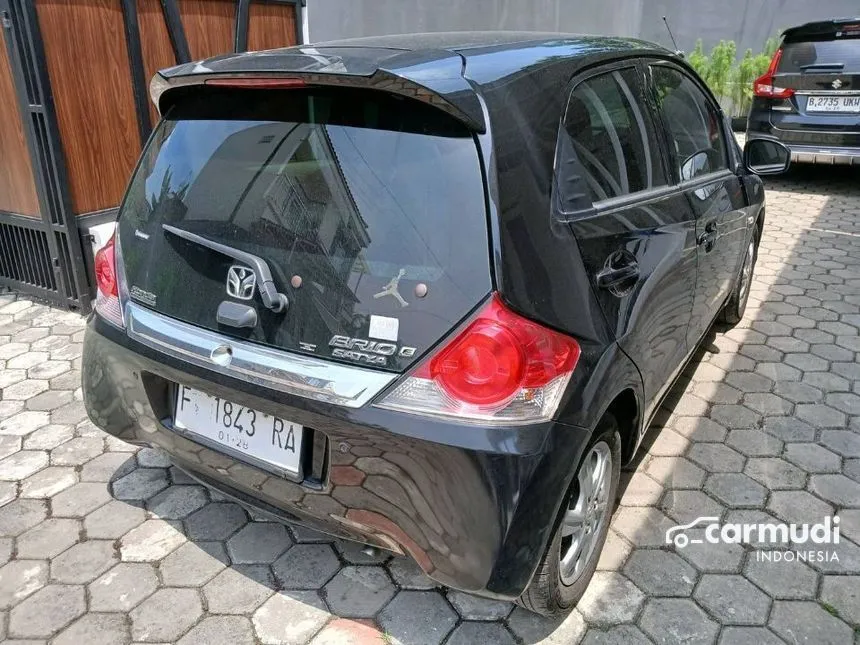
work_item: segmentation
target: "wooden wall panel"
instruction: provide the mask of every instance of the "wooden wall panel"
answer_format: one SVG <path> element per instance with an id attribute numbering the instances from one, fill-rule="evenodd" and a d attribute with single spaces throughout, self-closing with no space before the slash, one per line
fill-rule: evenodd
<path id="1" fill-rule="evenodd" d="M 129 177 L 140 151 L 140 145 L 120 3 L 115 0 L 35 0 L 69 178 L 69 186 L 74 213 L 81 214 L 114 207 L 119 204 Z"/>
<path id="2" fill-rule="evenodd" d="M 29 153 L 26 143 L 5 39 L 5 30 L 0 27 L 0 209 L 23 215 L 39 217 L 38 201 Z"/>
<path id="3" fill-rule="evenodd" d="M 162 12 L 160 0 L 138 0 L 139 30 L 140 28 L 142 54 L 148 95 L 149 82 L 158 70 L 175 65 L 176 61 Z M 154 126 L 159 117 L 154 105 L 149 101 L 150 117 Z"/>
<path id="4" fill-rule="evenodd" d="M 269 3 L 257 1 L 251 3 L 249 13 L 248 49 L 253 51 L 291 46 L 296 44 L 296 14 L 294 5 Z"/>
<path id="5" fill-rule="evenodd" d="M 226 53 L 233 51 L 236 4 L 235 0 L 177 0 L 192 59 L 196 60 Z"/>

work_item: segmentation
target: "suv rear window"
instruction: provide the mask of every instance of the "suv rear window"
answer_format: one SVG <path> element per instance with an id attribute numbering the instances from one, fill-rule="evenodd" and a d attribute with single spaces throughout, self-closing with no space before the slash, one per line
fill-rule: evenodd
<path id="1" fill-rule="evenodd" d="M 855 37 L 830 40 L 791 42 L 784 44 L 783 51 L 778 68 L 778 73 L 860 73 L 860 38 Z"/>
<path id="2" fill-rule="evenodd" d="M 403 369 L 467 314 L 491 290 L 484 187 L 476 144 L 469 130 L 436 108 L 381 93 L 350 90 L 236 90 L 197 88 L 171 108 L 156 130 L 133 179 L 120 216 L 120 237 L 132 299 L 173 317 L 272 346 L 391 369 Z M 291 305 L 280 315 L 263 307 L 256 292 L 250 302 L 257 310 L 261 321 L 252 329 L 238 329 L 217 324 L 217 305 L 228 298 L 225 288 L 228 270 L 237 262 L 217 252 L 163 231 L 164 223 L 260 257 L 269 264 L 277 288 L 288 296 Z M 342 351 L 347 340 L 332 346 L 333 336 L 373 341 L 372 315 L 396 319 L 377 326 L 377 338 L 399 345 L 392 355 Z M 400 345 L 415 349 L 401 355 Z"/>

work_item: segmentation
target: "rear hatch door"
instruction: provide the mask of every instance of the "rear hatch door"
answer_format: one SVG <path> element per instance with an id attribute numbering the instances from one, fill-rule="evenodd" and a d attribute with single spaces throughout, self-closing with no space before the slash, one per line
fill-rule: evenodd
<path id="1" fill-rule="evenodd" d="M 233 337 L 293 352 L 400 372 L 406 369 L 482 301 L 491 290 L 484 185 L 475 137 L 465 126 L 437 108 L 381 92 L 346 88 L 248 89 L 200 87 L 174 102 L 157 128 L 133 178 L 119 217 L 118 232 L 132 301 L 164 314 Z M 290 301 L 285 311 L 277 312 L 263 303 L 259 285 L 248 288 L 249 263 L 216 249 L 219 244 L 261 258 L 270 270 L 275 289 Z M 217 311 L 224 301 L 255 310 L 258 323 L 246 328 L 218 322 Z"/>
<path id="2" fill-rule="evenodd" d="M 794 89 L 796 94 L 790 99 L 792 110 L 771 110 L 771 121 L 776 128 L 795 132 L 787 142 L 813 145 L 860 146 L 860 23 L 855 28 L 841 27 L 831 33 L 811 35 L 798 34 L 786 38 L 773 85 Z"/>

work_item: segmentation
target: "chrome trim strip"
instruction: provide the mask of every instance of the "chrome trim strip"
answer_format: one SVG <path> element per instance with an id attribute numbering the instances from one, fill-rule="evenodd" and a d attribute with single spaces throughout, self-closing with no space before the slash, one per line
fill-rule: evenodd
<path id="1" fill-rule="evenodd" d="M 860 95 L 860 90 L 795 90 L 795 95 L 804 96 L 816 95 L 831 96 L 855 96 Z"/>
<path id="2" fill-rule="evenodd" d="M 191 363 L 218 373 L 298 396 L 352 408 L 358 408 L 364 405 L 398 377 L 394 374 L 339 364 L 320 359 L 268 348 L 230 338 L 202 328 L 170 318 L 129 302 L 126 307 L 127 333 L 130 338 L 159 351 L 184 359 Z M 211 357 L 214 350 L 226 347 L 233 351 L 228 362 L 224 360 L 225 352 L 218 352 L 216 363 Z"/>

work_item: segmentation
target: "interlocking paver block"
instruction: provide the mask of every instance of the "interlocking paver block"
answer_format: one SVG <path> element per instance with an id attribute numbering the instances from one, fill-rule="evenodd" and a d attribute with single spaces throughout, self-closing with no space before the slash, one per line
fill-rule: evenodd
<path id="1" fill-rule="evenodd" d="M 860 434 L 849 430 L 825 430 L 821 435 L 821 443 L 842 456 L 849 458 L 856 458 L 860 457 Z"/>
<path id="2" fill-rule="evenodd" d="M 127 612 L 153 593 L 157 589 L 159 582 L 154 569 L 152 565 L 143 563 L 119 563 L 88 586 L 90 598 L 90 607 L 92 611 Z"/>
<path id="3" fill-rule="evenodd" d="M 161 559 L 187 540 L 178 527 L 166 521 L 153 519 L 146 521 L 123 536 L 120 543 L 121 558 L 125 561 L 156 561 Z"/>
<path id="4" fill-rule="evenodd" d="M 93 538 L 115 539 L 123 536 L 134 528 L 142 524 L 146 518 L 145 510 L 122 501 L 113 500 L 88 514 L 84 520 L 84 528 L 88 537 Z"/>
<path id="5" fill-rule="evenodd" d="M 79 584 L 88 583 L 109 569 L 119 561 L 112 542 L 104 540 L 89 540 L 77 544 L 52 560 L 51 565 L 51 577 L 56 581 L 69 584 Z"/>
<path id="6" fill-rule="evenodd" d="M 120 614 L 110 614 L 88 613 L 80 618 L 69 626 L 58 636 L 52 641 L 53 645 L 114 645 L 128 641 L 129 633 L 126 617 Z"/>
<path id="7" fill-rule="evenodd" d="M 42 558 L 53 558 L 64 551 L 78 540 L 80 528 L 79 520 L 50 518 L 22 534 L 18 541 L 18 557 L 35 559 Z"/>
<path id="8" fill-rule="evenodd" d="M 757 508 L 763 505 L 767 495 L 767 490 L 748 476 L 740 473 L 715 473 L 709 477 L 704 489 L 729 508 Z"/>
<path id="9" fill-rule="evenodd" d="M 634 551 L 624 567 L 624 574 L 646 594 L 656 596 L 689 596 L 692 592 L 698 575 L 695 569 L 674 553 L 660 550 L 648 550 L 643 549 Z"/>
<path id="10" fill-rule="evenodd" d="M 749 625 L 761 625 L 766 623 L 771 601 L 765 594 L 740 575 L 732 575 L 706 574 L 698 585 L 693 597 L 707 610 L 724 624 Z"/>
<path id="11" fill-rule="evenodd" d="M 753 458 L 748 461 L 745 467 L 745 474 L 763 485 L 769 490 L 802 489 L 806 483 L 806 473 L 783 459 L 771 458 Z"/>
<path id="12" fill-rule="evenodd" d="M 178 641 L 178 645 L 211 645 L 215 643 L 228 643 L 232 645 L 254 645 L 255 639 L 249 618 L 237 616 L 212 616 L 204 619 Z"/>
<path id="13" fill-rule="evenodd" d="M 503 619 L 512 611 L 513 605 L 509 602 L 492 600 L 457 591 L 450 590 L 447 595 L 449 601 L 457 612 L 464 620 L 481 621 L 489 621 Z"/>
<path id="14" fill-rule="evenodd" d="M 774 599 L 806 599 L 815 597 L 818 580 L 817 573 L 803 562 L 797 561 L 786 561 L 774 562 L 757 558 L 755 552 L 751 552 L 744 572 L 746 577 Z"/>
<path id="15" fill-rule="evenodd" d="M 67 625 L 84 613 L 86 609 L 86 601 L 83 587 L 70 585 L 50 585 L 43 588 L 13 608 L 9 615 L 8 631 L 10 635 L 25 638 L 46 638 Z"/>
<path id="16" fill-rule="evenodd" d="M 204 612 L 198 590 L 190 589 L 163 588 L 158 591 L 144 601 L 130 613 L 133 639 L 148 642 L 174 642 L 191 627 Z"/>
<path id="17" fill-rule="evenodd" d="M 371 620 L 365 619 L 355 619 L 337 618 L 328 623 L 313 639 L 309 645 L 342 645 L 346 643 L 358 645 L 388 645 L 392 643 L 400 645 L 400 641 L 380 632 Z"/>
<path id="18" fill-rule="evenodd" d="M 507 631 L 503 625 L 496 623 L 464 622 L 455 629 L 448 640 L 446 645 L 472 645 L 476 643 L 491 643 L 501 645 L 515 645 L 515 641 L 511 634 Z"/>
<path id="19" fill-rule="evenodd" d="M 114 452 L 107 452 L 96 457 L 88 462 L 82 467 L 80 475 L 81 481 L 88 482 L 108 482 L 120 479 L 132 471 L 136 466 L 134 459 L 127 454 Z"/>
<path id="20" fill-rule="evenodd" d="M 331 546 L 327 544 L 300 544 L 292 547 L 272 565 L 273 573 L 283 589 L 317 589 L 323 586 L 333 577 L 341 566 Z"/>
<path id="21" fill-rule="evenodd" d="M 673 645 L 677 643 L 704 645 L 712 643 L 718 631 L 718 625 L 714 622 L 692 601 L 687 599 L 657 598 L 649 601 L 638 623 L 642 630 L 660 645 Z"/>
<path id="22" fill-rule="evenodd" d="M 437 645 L 443 641 L 456 623 L 457 615 L 439 592 L 433 591 L 401 591 L 397 595 L 380 614 L 378 621 L 383 630 L 399 643 L 413 643 L 431 645 Z"/>
<path id="23" fill-rule="evenodd" d="M 330 617 L 324 603 L 315 591 L 283 591 L 272 596 L 254 612 L 252 620 L 257 637 L 266 645 L 304 645 L 312 635 L 320 629 Z"/>
<path id="24" fill-rule="evenodd" d="M 49 567 L 47 561 L 18 559 L 0 566 L 0 610 L 9 609 L 44 586 L 48 580 Z"/>
<path id="25" fill-rule="evenodd" d="M 188 536 L 193 540 L 225 540 L 248 522 L 246 512 L 237 504 L 229 503 L 210 503 L 186 518 L 185 523 Z"/>
<path id="26" fill-rule="evenodd" d="M 771 629 L 790 643 L 806 643 L 818 645 L 843 645 L 852 641 L 854 636 L 853 631 L 847 624 L 829 613 L 817 603 L 801 601 L 776 601 L 770 616 L 769 625 Z"/>
<path id="27" fill-rule="evenodd" d="M 821 588 L 821 600 L 837 611 L 839 617 L 851 624 L 860 626 L 860 576 L 825 576 Z"/>
<path id="28" fill-rule="evenodd" d="M 113 494 L 117 499 L 128 500 L 144 500 L 149 499 L 168 486 L 167 472 L 162 469 L 139 468 L 113 482 Z"/>
<path id="29" fill-rule="evenodd" d="M 292 546 L 292 541 L 284 525 L 277 523 L 271 523 L 253 522 L 245 526 L 227 541 L 227 548 L 233 563 L 271 563 Z"/>
<path id="30" fill-rule="evenodd" d="M 187 542 L 174 551 L 162 560 L 159 567 L 163 584 L 170 586 L 200 586 L 206 583 L 227 566 L 228 560 L 223 544 L 219 542 Z"/>
<path id="31" fill-rule="evenodd" d="M 203 587 L 203 592 L 208 604 L 208 608 L 211 613 L 238 614 L 246 614 L 253 611 L 274 593 L 275 585 L 268 566 L 258 565 L 235 565 L 225 569 Z"/>
<path id="32" fill-rule="evenodd" d="M 588 622 L 596 625 L 609 626 L 634 619 L 645 600 L 644 594 L 629 580 L 620 574 L 612 572 L 596 572 L 585 593 L 577 606 L 578 610 Z"/>
<path id="33" fill-rule="evenodd" d="M 403 589 L 420 590 L 430 590 L 439 585 L 427 576 L 414 561 L 414 560 L 408 557 L 394 557 L 387 565 L 390 574 L 395 583 Z"/>
<path id="34" fill-rule="evenodd" d="M 200 508 L 207 503 L 207 496 L 204 488 L 200 486 L 171 486 L 146 502 L 151 514 L 164 519 L 181 519 Z"/>
<path id="35" fill-rule="evenodd" d="M 325 587 L 327 603 L 333 612 L 340 616 L 347 617 L 371 617 L 389 601 L 396 591 L 385 570 L 379 566 L 348 566 L 341 569 L 338 573 Z"/>
<path id="36" fill-rule="evenodd" d="M 0 480 L 11 481 L 19 481 L 37 472 L 48 465 L 48 454 L 43 451 L 18 451 L 0 462 Z"/>
<path id="37" fill-rule="evenodd" d="M 763 627 L 742 627 L 730 626 L 723 629 L 720 638 L 719 645 L 784 645 L 785 642 L 771 631 Z"/>

